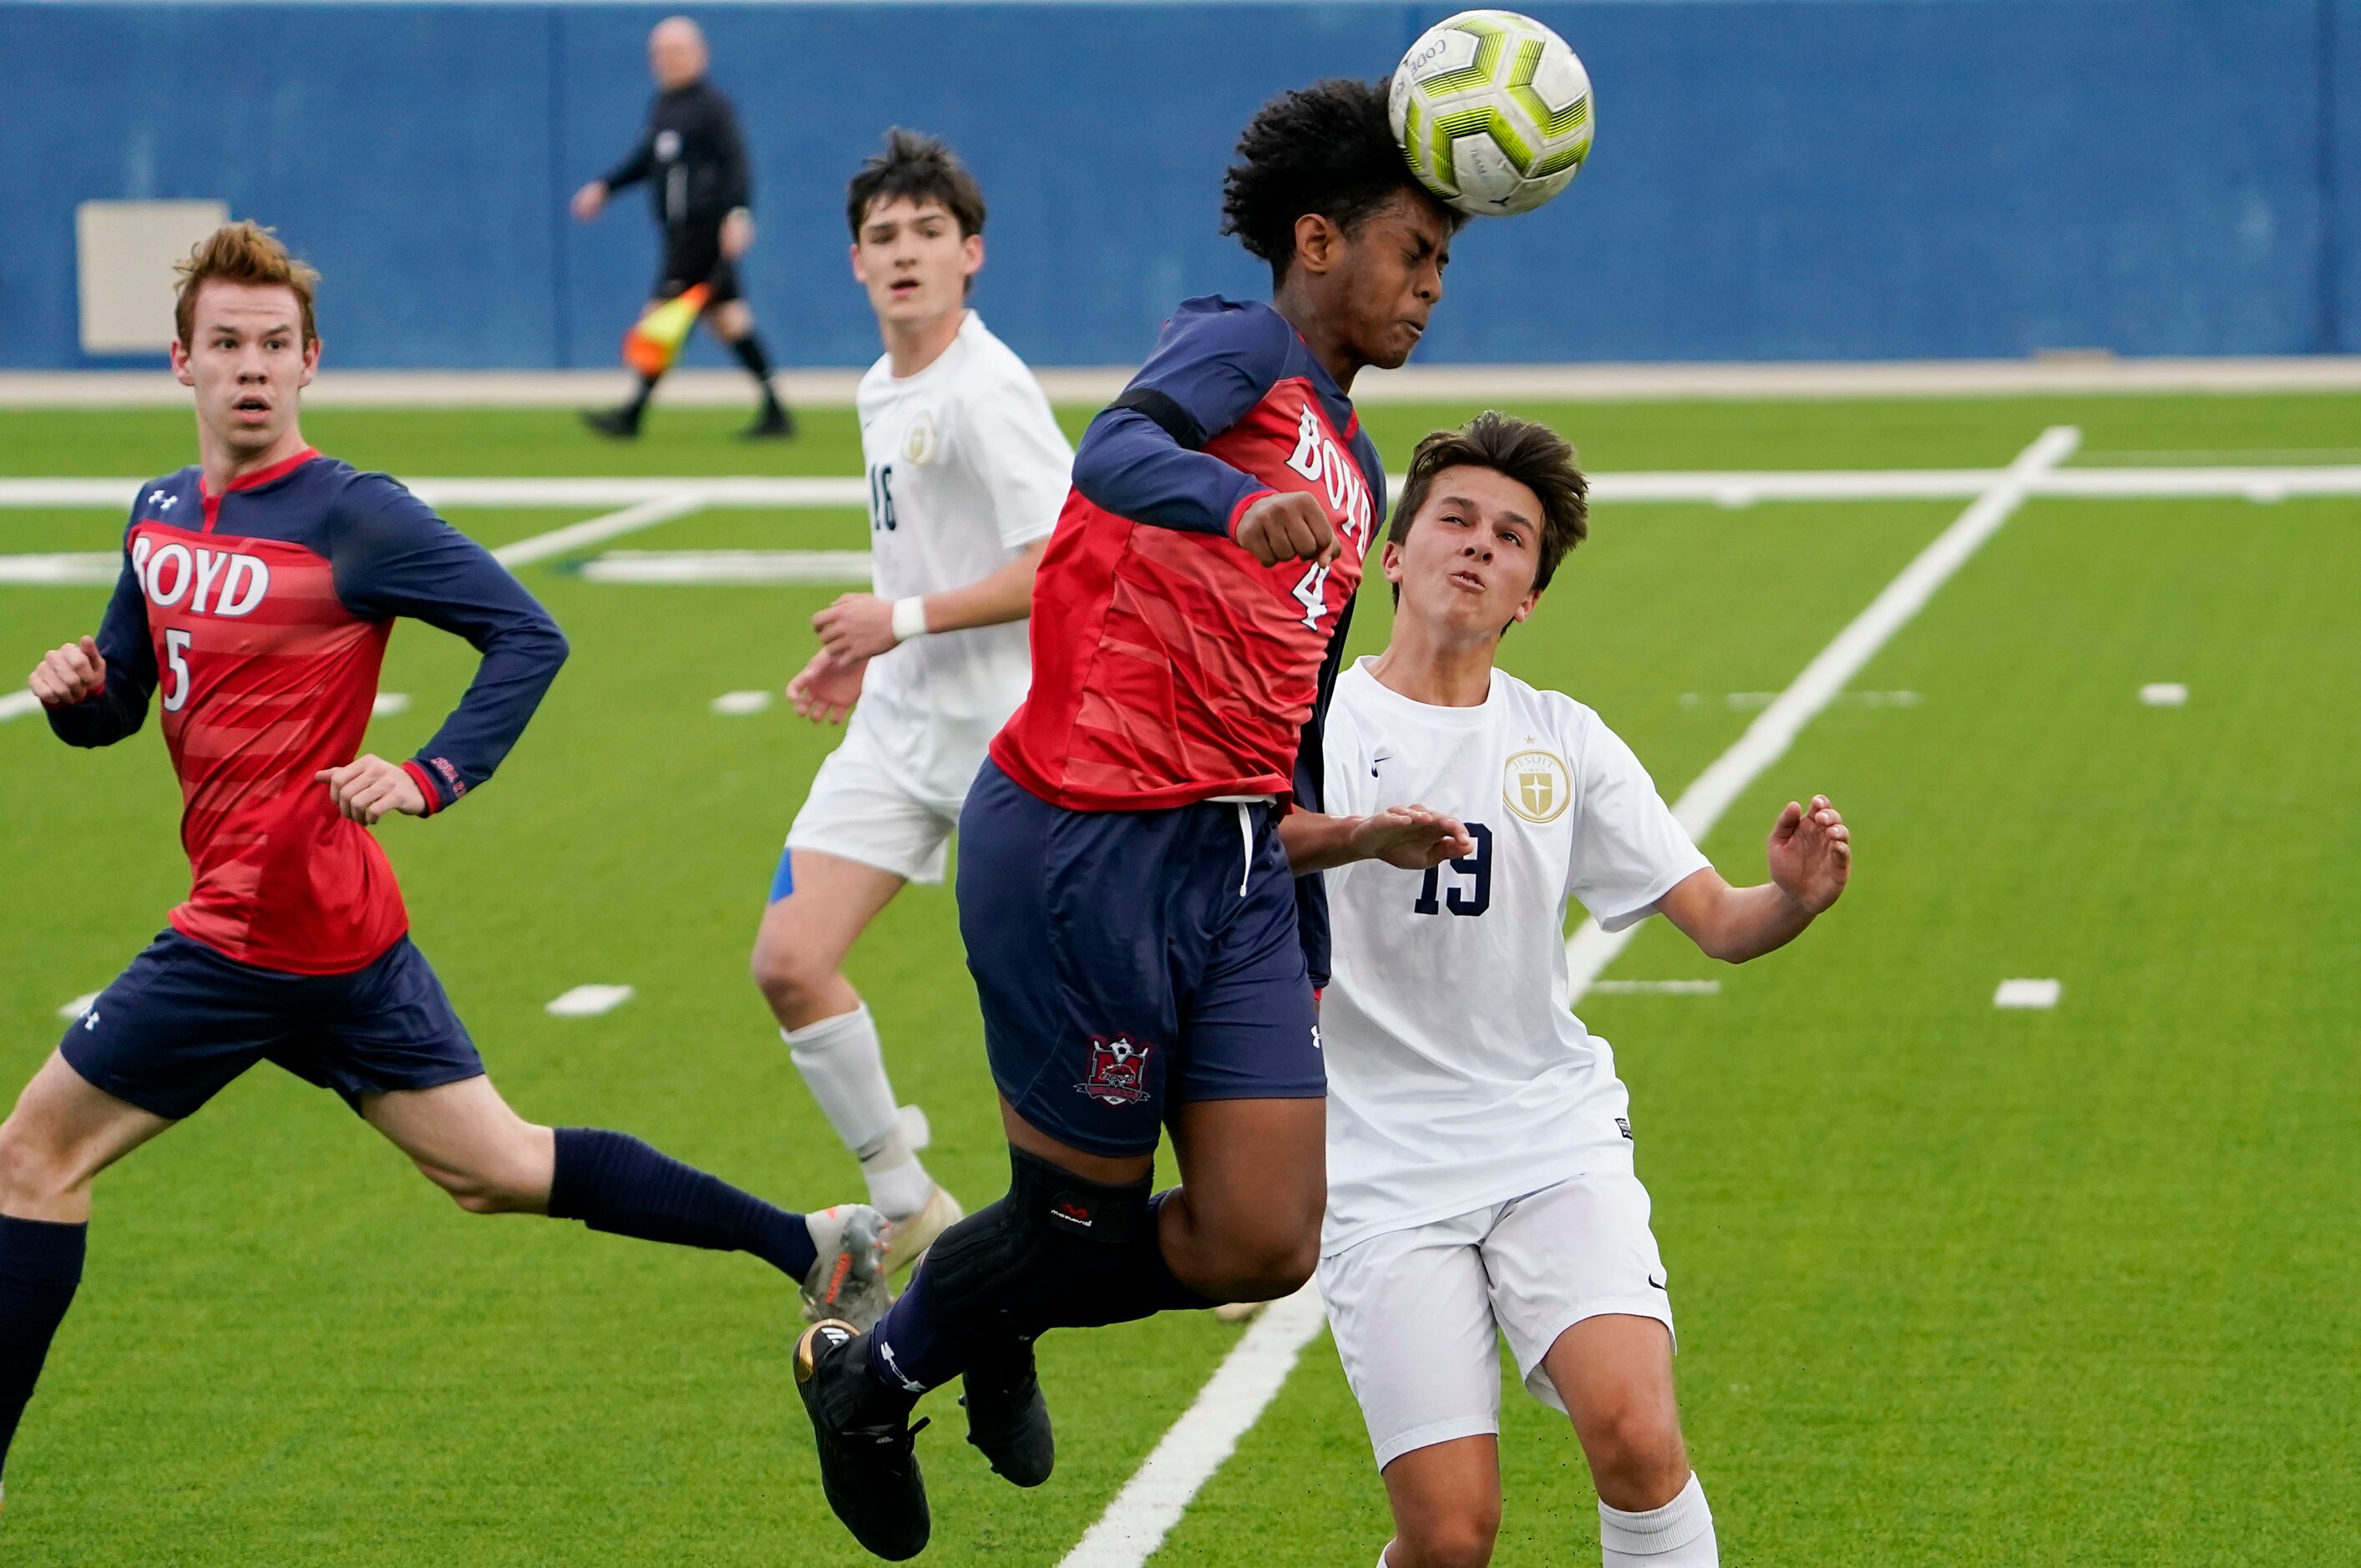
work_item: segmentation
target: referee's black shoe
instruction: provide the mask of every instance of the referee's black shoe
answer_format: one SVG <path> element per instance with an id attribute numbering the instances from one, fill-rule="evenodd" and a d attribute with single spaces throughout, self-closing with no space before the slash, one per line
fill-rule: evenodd
<path id="1" fill-rule="evenodd" d="M 862 1547 L 880 1558 L 897 1562 L 917 1556 L 930 1539 L 930 1514 L 913 1441 L 927 1422 L 908 1423 L 909 1400 L 874 1382 L 867 1367 L 868 1339 L 841 1321 L 826 1320 L 807 1330 L 796 1343 L 794 1361 L 797 1388 L 812 1420 L 824 1493 L 833 1511 Z"/>
<path id="2" fill-rule="evenodd" d="M 1020 1487 L 1038 1486 L 1050 1477 L 1054 1463 L 1054 1433 L 1037 1373 L 1032 1343 L 1014 1341 L 979 1354 L 965 1374 L 961 1402 L 967 1411 L 969 1442 L 984 1454 L 994 1471 Z"/>
<path id="3" fill-rule="evenodd" d="M 584 424 L 599 434 L 617 439 L 634 439 L 639 434 L 640 412 L 636 407 L 626 405 L 615 409 L 583 411 L 580 417 Z"/>
<path id="4" fill-rule="evenodd" d="M 740 439 L 752 440 L 789 438 L 795 435 L 796 428 L 793 414 L 781 403 L 774 400 L 765 403 L 754 422 L 740 433 Z"/>

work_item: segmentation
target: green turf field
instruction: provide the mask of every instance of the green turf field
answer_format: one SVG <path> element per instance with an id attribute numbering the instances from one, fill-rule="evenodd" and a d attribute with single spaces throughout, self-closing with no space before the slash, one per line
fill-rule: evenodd
<path id="1" fill-rule="evenodd" d="M 1760 879 L 1762 831 L 1788 795 L 1828 792 L 1854 825 L 1859 871 L 1846 901 L 1795 949 L 1720 972 L 1653 922 L 1608 978 L 1720 980 L 1718 995 L 1593 995 L 1580 1010 L 1619 1049 L 1680 1323 L 1689 1442 L 1731 1564 L 2217 1564 L 2361 1563 L 2361 1254 L 2350 1242 L 2361 1168 L 2359 1036 L 2361 496 L 2283 499 L 2036 498 L 2015 515 L 1741 798 L 1706 846 L 1733 879 Z M 87 1278 L 12 1454 L 1 1551 L 11 1563 L 853 1563 L 864 1561 L 826 1512 L 787 1369 L 791 1298 L 760 1264 L 457 1212 L 330 1097 L 266 1068 L 100 1182 Z M 608 549 L 858 549 L 860 517 L 842 509 L 709 510 L 520 569 L 572 637 L 574 660 L 498 781 L 442 818 L 383 825 L 415 925 L 511 1101 L 536 1120 L 619 1126 L 795 1207 L 857 1196 L 859 1178 L 796 1080 L 743 967 L 781 833 L 832 737 L 785 710 L 719 716 L 710 699 L 791 674 L 834 587 L 612 585 L 575 569 Z M 1675 795 L 1964 506 L 1946 500 L 1609 505 L 1505 662 L 1598 707 Z M 2361 397 L 2226 396 L 1585 405 L 1544 409 L 1600 471 L 2000 467 L 2049 424 L 2082 429 L 2075 467 L 2353 462 Z M 185 890 L 174 784 L 153 729 L 108 752 L 68 751 L 36 716 L 0 721 L 0 1070 L 11 1091 L 56 1042 L 64 1002 L 105 984 Z M 986 1473 L 946 1394 L 923 1440 L 940 1563 L 1055 1564 L 1191 1401 L 1241 1331 L 1176 1317 L 1044 1343 L 1060 1464 L 1049 1487 L 1017 1494 Z M 1323 1337 L 1153 1559 L 1155 1563 L 1367 1565 L 1388 1532 L 1358 1416 Z M 740 446 L 737 410 L 663 411 L 637 446 L 594 445 L 565 411 L 318 411 L 305 429 L 324 450 L 409 476 L 855 474 L 851 416 L 818 410 L 794 445 Z M 852 955 L 902 1091 L 933 1118 L 932 1168 L 972 1205 L 1005 1175 L 949 894 L 916 889 Z M 1571 1433 L 1511 1385 L 1504 1405 L 1504 1568 L 1597 1561 L 1594 1502 Z M 0 475 L 143 477 L 189 460 L 185 412 L 0 411 Z M 395 634 L 383 685 L 412 703 L 372 727 L 371 747 L 403 756 L 436 726 L 473 667 L 465 645 L 414 625 Z M 0 587 L 0 675 L 94 625 L 106 587 Z M 106 551 L 120 535 L 121 508 L 0 510 L 0 554 Z M 453 521 L 502 545 L 611 510 L 468 508 Z M 599 1018 L 551 1018 L 544 1003 L 582 982 L 631 983 L 635 999 Z M 1420 432 L 1468 408 L 1368 410 L 1392 467 Z M 1995 1010 L 2006 977 L 2060 979 L 2055 1011 Z M 1383 641 L 1385 599 L 1363 598 L 1356 642 Z M 2148 682 L 2186 683 L 2186 707 L 2143 706 Z"/>

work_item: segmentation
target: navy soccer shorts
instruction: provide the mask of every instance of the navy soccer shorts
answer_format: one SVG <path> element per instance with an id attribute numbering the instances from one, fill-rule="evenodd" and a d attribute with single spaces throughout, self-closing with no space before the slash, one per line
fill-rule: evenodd
<path id="1" fill-rule="evenodd" d="M 69 1065 L 91 1084 L 152 1113 L 174 1120 L 186 1118 L 253 1064 L 268 1059 L 313 1084 L 335 1090 L 357 1112 L 363 1094 L 434 1087 L 483 1074 L 483 1064 L 430 966 L 406 935 L 363 970 L 325 977 L 291 974 L 242 964 L 172 929 L 160 934 L 68 1029 L 60 1047 Z"/>
<path id="2" fill-rule="evenodd" d="M 1326 1081 L 1299 926 L 1294 881 L 1276 831 L 1276 806 L 1212 803 L 1147 812 L 1075 812 L 1039 800 L 987 760 L 970 791 L 961 822 L 957 893 L 963 937 L 980 995 L 989 1059 L 999 1091 L 1029 1124 L 1073 1147 L 1113 1157 L 1154 1152 L 1166 1105 L 1201 1100 L 1323 1097 Z"/>

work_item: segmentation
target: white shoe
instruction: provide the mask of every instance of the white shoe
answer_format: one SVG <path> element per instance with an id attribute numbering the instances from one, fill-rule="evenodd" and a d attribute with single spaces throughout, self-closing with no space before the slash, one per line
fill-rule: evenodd
<path id="1" fill-rule="evenodd" d="M 881 1318 L 892 1300 L 886 1284 L 884 1235 L 888 1228 L 883 1215 L 866 1204 L 848 1203 L 806 1214 L 806 1223 L 818 1254 L 801 1288 L 807 1321 L 840 1320 L 863 1332 Z"/>
<path id="2" fill-rule="evenodd" d="M 919 1212 L 900 1221 L 886 1221 L 883 1236 L 884 1271 L 887 1276 L 901 1274 L 915 1266 L 943 1231 L 964 1216 L 963 1207 L 939 1183 L 934 1187 L 926 1205 Z"/>

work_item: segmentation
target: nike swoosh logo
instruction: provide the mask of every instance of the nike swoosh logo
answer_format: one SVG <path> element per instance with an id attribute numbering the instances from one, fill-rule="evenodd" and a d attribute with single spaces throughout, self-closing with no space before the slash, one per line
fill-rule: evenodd
<path id="1" fill-rule="evenodd" d="M 1371 776 L 1375 778 L 1378 777 L 1378 770 L 1384 762 L 1391 760 L 1391 753 L 1384 753 L 1373 759 L 1371 768 Z"/>
<path id="2" fill-rule="evenodd" d="M 1651 1275 L 1648 1280 L 1649 1285 L 1653 1288 L 1668 1294 L 1668 1288 L 1665 1282 Z"/>

